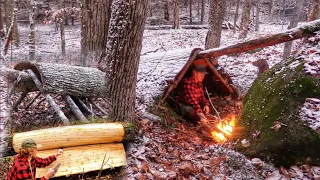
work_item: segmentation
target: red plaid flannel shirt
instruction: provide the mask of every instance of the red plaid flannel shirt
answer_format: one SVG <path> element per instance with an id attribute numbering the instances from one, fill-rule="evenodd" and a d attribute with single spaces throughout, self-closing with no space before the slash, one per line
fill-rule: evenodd
<path id="1" fill-rule="evenodd" d="M 53 155 L 46 158 L 38 158 L 40 157 L 32 158 L 31 161 L 30 161 L 33 174 L 33 177 L 31 172 L 29 163 L 27 157 L 22 157 L 18 154 L 15 158 L 14 163 L 12 167 L 7 176 L 7 180 L 30 180 L 35 180 L 36 174 L 36 167 L 45 167 L 49 165 L 54 161 L 56 160 L 56 157 Z M 46 178 L 44 176 L 40 179 L 42 180 L 46 180 Z M 33 179 L 32 178 L 32 177 L 35 178 Z"/>
<path id="2" fill-rule="evenodd" d="M 176 99 L 179 103 L 192 106 L 195 109 L 196 113 L 202 113 L 201 105 L 204 106 L 206 105 L 209 106 L 209 103 L 207 99 L 205 98 L 204 93 L 203 86 L 202 82 L 196 82 L 194 78 L 192 77 L 188 78 L 185 78 L 182 83 L 183 88 L 182 89 L 182 90 Z"/>

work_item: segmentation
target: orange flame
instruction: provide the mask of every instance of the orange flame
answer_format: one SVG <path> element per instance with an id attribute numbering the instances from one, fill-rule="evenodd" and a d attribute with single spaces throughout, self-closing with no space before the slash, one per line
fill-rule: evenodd
<path id="1" fill-rule="evenodd" d="M 221 132 L 212 131 L 211 133 L 214 139 L 219 142 L 223 142 L 227 140 L 226 136 L 230 136 L 229 137 L 232 135 L 233 129 L 235 125 L 235 115 L 231 115 L 230 119 L 229 117 L 228 117 L 219 122 L 219 125 L 218 123 L 217 127 Z"/>

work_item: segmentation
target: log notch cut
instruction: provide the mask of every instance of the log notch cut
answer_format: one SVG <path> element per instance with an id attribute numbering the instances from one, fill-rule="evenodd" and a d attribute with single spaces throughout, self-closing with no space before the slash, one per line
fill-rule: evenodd
<path id="1" fill-rule="evenodd" d="M 124 138 L 125 133 L 124 126 L 119 123 L 98 123 L 96 124 L 89 124 L 69 126 L 59 127 L 54 128 L 42 129 L 33 131 L 18 133 L 14 134 L 12 142 L 14 150 L 18 153 L 22 141 L 27 137 L 32 139 L 43 146 L 38 148 L 39 151 L 43 150 L 63 148 L 68 147 L 88 145 L 104 143 L 122 142 Z"/>
<path id="2" fill-rule="evenodd" d="M 76 118 L 84 122 L 88 122 L 81 110 L 85 109 L 86 114 L 89 108 L 83 106 L 77 99 L 84 98 L 101 97 L 105 97 L 105 74 L 99 70 L 94 68 L 73 66 L 58 64 L 42 63 L 20 62 L 13 68 L 18 71 L 9 70 L 16 78 L 10 79 L 14 85 L 15 92 L 23 92 L 14 106 L 16 108 L 21 102 L 27 93 L 35 91 L 40 91 L 40 92 L 50 104 L 58 115 L 62 122 L 66 125 L 70 124 L 69 120 L 66 117 L 54 100 L 49 94 L 61 95 Z M 105 115 L 107 114 L 102 107 L 91 101 L 95 107 Z M 26 109 L 32 104 L 39 95 L 39 94 L 27 105 Z M 19 81 L 16 81 L 18 77 Z M 89 114 L 92 114 L 91 110 Z"/>

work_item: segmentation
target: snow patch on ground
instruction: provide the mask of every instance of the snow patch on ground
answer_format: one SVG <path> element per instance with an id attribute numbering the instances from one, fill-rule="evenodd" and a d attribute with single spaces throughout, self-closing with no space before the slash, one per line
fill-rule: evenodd
<path id="1" fill-rule="evenodd" d="M 300 110 L 300 118 L 306 122 L 308 123 L 308 124 L 311 128 L 320 132 L 320 99 L 314 98 L 307 98 L 304 103 L 302 108 Z"/>

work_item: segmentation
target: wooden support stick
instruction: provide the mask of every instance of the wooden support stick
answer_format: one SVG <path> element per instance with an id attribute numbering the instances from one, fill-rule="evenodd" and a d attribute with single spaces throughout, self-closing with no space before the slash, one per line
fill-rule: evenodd
<path id="1" fill-rule="evenodd" d="M 59 117 L 65 125 L 69 125 L 71 124 L 67 117 L 64 114 L 60 108 L 54 101 L 52 97 L 48 94 L 45 93 L 42 87 L 42 84 L 36 75 L 32 70 L 28 69 L 27 71 L 29 75 L 30 75 L 37 87 L 41 93 L 50 104 Z"/>
<path id="2" fill-rule="evenodd" d="M 105 115 L 108 115 L 108 113 L 104 110 L 97 104 L 94 102 L 92 98 L 89 98 L 90 103 L 94 105 L 97 109 Z"/>
<path id="3" fill-rule="evenodd" d="M 33 103 L 41 94 L 40 90 L 36 95 L 28 104 L 25 108 L 27 110 Z"/>
<path id="4" fill-rule="evenodd" d="M 22 101 L 26 96 L 28 93 L 27 91 L 23 92 L 22 93 L 14 104 L 13 106 L 13 110 L 15 110 L 16 112 L 17 108 L 17 107 Z"/>
<path id="5" fill-rule="evenodd" d="M 175 89 L 180 81 L 183 77 L 189 68 L 190 66 L 196 58 L 197 54 L 198 55 L 199 50 L 195 52 L 194 52 L 192 56 L 189 59 L 186 64 L 180 72 L 176 75 L 174 80 L 172 84 L 165 90 L 164 95 L 161 100 L 160 100 L 158 105 L 164 104 L 163 103 L 173 89 Z"/>
<path id="6" fill-rule="evenodd" d="M 88 121 L 79 108 L 69 95 L 67 95 L 63 96 L 64 99 L 71 109 L 71 110 L 76 117 L 78 119 L 84 122 L 88 122 Z"/>
<path id="7" fill-rule="evenodd" d="M 205 57 L 205 62 L 206 62 L 209 68 L 214 74 L 214 75 L 218 77 L 218 78 L 222 83 L 228 90 L 232 95 L 234 92 L 233 90 L 229 85 L 223 78 L 220 74 L 213 66 L 210 61 L 206 58 Z"/>
<path id="8" fill-rule="evenodd" d="M 83 110 L 87 112 L 88 114 L 92 115 L 93 113 L 87 105 L 78 97 L 71 97 L 74 99 L 79 102 L 79 104 L 82 106 L 80 107 L 84 109 Z"/>
<path id="9" fill-rule="evenodd" d="M 41 99 L 37 104 L 39 107 L 40 103 L 41 103 L 47 99 L 45 98 Z M 56 95 L 52 98 L 54 99 L 58 97 L 59 96 L 61 95 Z"/>

